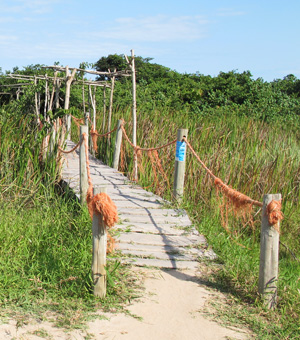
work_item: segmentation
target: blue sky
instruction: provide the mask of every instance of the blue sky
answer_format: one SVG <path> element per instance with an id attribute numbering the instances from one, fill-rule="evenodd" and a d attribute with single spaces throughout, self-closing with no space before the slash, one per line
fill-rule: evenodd
<path id="1" fill-rule="evenodd" d="M 132 48 L 138 56 L 153 58 L 153 62 L 163 65 L 182 73 L 198 73 L 215 76 L 221 71 L 226 72 L 234 69 L 240 72 L 249 70 L 255 79 L 261 77 L 268 82 L 292 73 L 300 79 L 300 59 L 299 28 L 300 0 L 279 1 L 275 0 L 184 0 L 153 0 L 149 1 L 135 0 L 106 0 L 0 0 L 0 66 L 3 71 L 38 63 L 52 66 L 56 60 L 61 64 L 76 67 L 83 61 L 93 63 L 103 56 L 116 53 L 129 55 Z"/>

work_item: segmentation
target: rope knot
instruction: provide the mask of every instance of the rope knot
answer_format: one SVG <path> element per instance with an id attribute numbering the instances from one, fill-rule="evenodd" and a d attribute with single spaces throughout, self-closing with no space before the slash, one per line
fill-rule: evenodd
<path id="1" fill-rule="evenodd" d="M 91 218 L 93 218 L 94 213 L 95 213 L 102 216 L 104 224 L 108 227 L 110 228 L 115 225 L 115 224 L 118 220 L 118 215 L 116 206 L 109 196 L 105 193 L 101 193 L 97 194 L 94 196 L 91 195 L 90 190 L 87 195 L 87 199 L 88 207 Z"/>
<path id="2" fill-rule="evenodd" d="M 267 206 L 266 211 L 268 216 L 268 220 L 271 225 L 273 226 L 277 225 L 277 228 L 275 228 L 279 233 L 278 222 L 279 222 L 283 219 L 283 215 L 281 211 L 281 200 L 279 201 L 272 200 Z"/>

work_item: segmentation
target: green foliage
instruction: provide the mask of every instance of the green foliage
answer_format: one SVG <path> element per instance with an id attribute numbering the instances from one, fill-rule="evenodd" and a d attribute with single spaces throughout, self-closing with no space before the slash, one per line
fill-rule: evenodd
<path id="1" fill-rule="evenodd" d="M 109 279 L 107 286 L 107 297 L 104 302 L 93 297 L 90 265 L 92 261 L 91 222 L 87 208 L 83 208 L 66 194 L 62 196 L 58 186 L 59 160 L 56 153 L 42 156 L 42 141 L 46 134 L 46 128 L 37 129 L 31 116 L 1 109 L 0 116 L 0 303 L 1 310 L 0 317 L 7 316 L 23 319 L 28 314 L 41 318 L 54 311 L 58 326 L 69 327 L 77 327 L 99 308 L 122 310 L 125 302 L 135 296 L 135 280 L 131 276 L 128 269 L 112 258 L 108 260 L 107 270 Z"/>
<path id="2" fill-rule="evenodd" d="M 194 218 L 195 223 L 217 253 L 221 266 L 210 278 L 212 284 L 226 288 L 240 300 L 265 313 L 263 321 L 247 317 L 247 321 L 253 328 L 260 338 L 276 339 L 276 333 L 282 338 L 291 338 L 300 331 L 297 327 L 300 313 L 299 298 L 299 238 L 300 158 L 299 149 L 300 104 L 299 100 L 300 81 L 292 75 L 269 82 L 253 78 L 249 71 L 240 73 L 236 71 L 222 72 L 215 77 L 198 74 L 181 74 L 168 68 L 151 62 L 151 58 L 136 57 L 137 80 L 138 144 L 142 147 L 151 147 L 164 144 L 174 139 L 179 127 L 189 128 L 188 139 L 206 165 L 219 177 L 235 189 L 259 201 L 266 192 L 282 193 L 284 218 L 281 228 L 280 268 L 278 310 L 269 313 L 263 310 L 257 294 L 260 211 L 254 211 L 254 222 L 246 224 L 236 216 L 230 214 L 226 228 L 221 225 L 220 202 L 210 179 L 189 152 L 187 160 L 184 206 Z M 35 142 L 12 138 L 1 140 L 1 181 L 6 184 L 24 178 L 27 184 L 34 178 L 40 178 L 37 182 L 44 181 L 45 168 L 30 165 L 38 162 L 38 153 L 31 148 Z M 141 160 L 144 171 L 140 171 L 140 184 L 170 199 L 172 190 L 174 153 L 173 147 L 158 151 L 166 176 L 159 172 L 155 179 L 153 168 L 145 153 Z M 112 127 L 116 126 L 116 120 L 122 118 L 127 122 L 126 129 L 130 135 L 132 124 L 131 112 L 132 86 L 130 77 L 117 80 L 115 87 Z M 1 139 L 5 132 L 24 130 L 25 115 L 14 124 L 14 110 L 21 107 L 25 114 L 33 112 L 32 101 L 35 88 L 24 93 L 19 102 L 11 101 L 1 116 L 2 126 L 8 127 L 1 130 Z M 50 295 L 47 284 L 51 282 L 52 288 L 57 286 L 60 280 L 70 277 L 69 266 L 76 267 L 71 260 L 63 259 L 67 264 L 64 268 L 50 269 L 43 273 L 42 288 Z M 128 67 L 123 55 L 111 55 L 102 58 L 95 64 L 97 70 L 106 72 L 108 68 L 122 70 Z M 69 112 L 81 119 L 83 108 L 81 87 L 72 86 L 71 95 L 72 107 Z M 129 177 L 132 170 L 132 149 L 127 143 L 123 143 L 123 170 Z M 108 140 L 99 138 L 99 155 L 102 159 L 111 162 L 114 139 L 112 135 L 110 149 L 105 148 Z M 102 126 L 103 108 L 103 92 L 97 91 L 96 95 L 98 112 L 101 119 L 97 121 L 97 132 L 106 132 L 107 121 Z M 111 277 L 119 272 L 118 264 L 114 264 L 108 277 L 115 294 L 119 288 Z M 73 286 L 78 298 L 83 298 L 84 287 L 78 288 L 76 279 L 65 284 Z M 53 118 L 66 112 L 58 111 L 53 113 Z M 78 133 L 77 127 L 73 126 L 72 137 Z M 56 263 L 60 255 L 55 253 L 55 259 L 49 265 Z M 42 138 L 44 132 L 40 130 L 36 138 Z M 31 135 L 37 132 L 32 125 Z M 49 280 L 52 273 L 55 281 Z M 24 154 L 24 165 L 20 160 Z M 36 275 L 34 271 L 29 271 L 30 275 Z M 42 178 L 33 176 L 36 172 Z M 67 236 L 76 242 L 65 230 Z M 56 245 L 60 239 L 54 238 Z M 69 244 L 65 239 L 61 244 Z M 84 272 L 77 274 L 83 278 Z M 41 240 L 45 235 L 39 234 Z M 77 259 L 79 266 L 83 263 Z M 67 216 L 70 221 L 74 218 Z"/>

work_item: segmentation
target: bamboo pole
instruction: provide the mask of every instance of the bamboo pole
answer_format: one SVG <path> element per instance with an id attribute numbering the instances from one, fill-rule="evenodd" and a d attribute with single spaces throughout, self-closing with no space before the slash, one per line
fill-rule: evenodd
<path id="1" fill-rule="evenodd" d="M 80 127 L 80 141 L 81 141 L 79 153 L 80 171 L 80 201 L 82 205 L 86 205 L 86 198 L 88 187 L 87 165 L 86 162 L 87 162 L 86 155 L 86 145 L 83 140 L 83 136 L 84 132 L 87 136 L 88 134 L 88 126 L 84 125 Z M 88 137 L 87 139 L 86 138 L 88 144 Z"/>
<path id="2" fill-rule="evenodd" d="M 85 88 L 83 83 L 82 88 L 82 94 L 83 106 L 83 110 L 84 116 L 86 111 L 85 104 Z"/>
<path id="3" fill-rule="evenodd" d="M 174 182 L 173 187 L 173 197 L 179 204 L 182 200 L 184 189 L 184 178 L 185 174 L 186 152 L 186 142 L 183 141 L 183 137 L 187 137 L 188 131 L 188 129 L 178 129 L 177 136 L 176 150 L 175 161 Z"/>
<path id="4" fill-rule="evenodd" d="M 71 75 L 69 73 L 69 68 L 67 65 L 65 69 L 66 75 L 66 88 L 65 99 L 64 108 L 65 110 L 69 110 L 69 106 L 71 89 L 71 85 L 74 79 L 77 70 L 78 69 L 74 68 Z M 70 140 L 71 124 L 71 115 L 69 114 L 65 115 L 66 127 L 67 140 Z"/>
<path id="5" fill-rule="evenodd" d="M 264 301 L 265 306 L 269 309 L 274 309 L 276 305 L 277 299 L 278 264 L 279 260 L 279 222 L 274 226 L 269 223 L 268 216 L 266 211 L 268 205 L 272 200 L 279 201 L 281 200 L 281 194 L 265 194 L 263 200 L 262 217 L 261 228 L 260 251 L 260 258 L 259 277 L 258 290 L 262 297 Z"/>
<path id="6" fill-rule="evenodd" d="M 40 119 L 39 115 L 40 113 L 38 103 L 38 94 L 35 88 L 35 108 L 37 121 L 37 125 L 41 124 L 40 123 Z M 34 84 L 36 88 L 37 85 L 37 79 L 38 78 L 34 77 Z"/>
<path id="7" fill-rule="evenodd" d="M 47 111 L 48 99 L 48 81 L 47 74 L 44 76 L 46 76 L 45 89 L 45 94 L 44 109 L 44 117 L 46 120 L 47 116 L 47 113 L 48 109 Z"/>
<path id="8" fill-rule="evenodd" d="M 115 81 L 115 76 L 113 76 L 111 80 L 111 86 L 110 99 L 109 106 L 108 121 L 107 132 L 111 131 L 112 110 L 113 108 L 113 100 Z M 107 136 L 106 155 L 106 164 L 108 164 L 109 160 L 109 152 L 111 144 L 111 136 L 109 135 Z M 116 69 L 113 71 L 116 72 Z"/>
<path id="9" fill-rule="evenodd" d="M 91 104 L 93 111 L 92 122 L 92 126 L 93 130 L 96 130 L 96 108 L 95 91 L 93 96 L 92 92 L 91 85 L 89 85 L 89 95 Z M 93 155 L 94 157 L 95 155 L 95 151 L 93 147 L 92 135 L 91 137 L 90 135 L 90 149 Z"/>
<path id="10" fill-rule="evenodd" d="M 92 275 L 94 287 L 94 295 L 103 299 L 106 295 L 106 262 L 107 240 L 107 226 L 104 224 L 102 216 L 94 213 L 93 216 L 92 230 L 93 240 L 93 246 L 92 269 Z M 101 187 L 99 188 L 94 188 L 94 195 L 102 192 L 106 193 L 106 187 Z"/>
<path id="11" fill-rule="evenodd" d="M 102 130 L 103 135 L 105 132 L 105 127 L 106 111 L 106 86 L 104 86 L 103 93 L 103 115 Z"/>
<path id="12" fill-rule="evenodd" d="M 122 124 L 122 120 L 118 120 L 117 130 L 116 135 L 115 146 L 113 160 L 113 168 L 118 169 L 120 154 L 122 139 L 122 127 L 121 129 Z"/>
<path id="13" fill-rule="evenodd" d="M 137 126 L 136 105 L 136 73 L 135 66 L 134 51 L 132 48 L 131 53 L 131 63 L 130 65 L 132 77 L 132 121 L 133 126 L 132 139 L 133 145 L 137 146 Z M 133 164 L 133 172 L 134 180 L 137 181 L 138 179 L 138 166 L 136 153 L 134 151 Z"/>

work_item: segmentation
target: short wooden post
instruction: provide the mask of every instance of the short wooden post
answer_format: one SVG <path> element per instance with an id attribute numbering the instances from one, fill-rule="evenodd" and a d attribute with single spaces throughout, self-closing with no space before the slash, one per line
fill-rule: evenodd
<path id="1" fill-rule="evenodd" d="M 122 120 L 118 120 L 117 130 L 115 144 L 113 160 L 113 167 L 114 169 L 118 169 L 120 154 L 122 138 L 122 127 L 121 129 L 122 124 Z"/>
<path id="2" fill-rule="evenodd" d="M 173 197 L 179 204 L 182 200 L 184 189 L 184 178 L 185 174 L 186 152 L 186 142 L 183 141 L 183 137 L 187 137 L 188 131 L 188 129 L 178 129 L 176 146 L 175 165 L 174 177 L 173 192 Z"/>
<path id="3" fill-rule="evenodd" d="M 81 141 L 79 153 L 80 171 L 80 201 L 82 205 L 86 204 L 86 198 L 88 187 L 87 165 L 86 162 L 86 144 L 83 140 L 83 134 L 84 132 L 87 136 L 88 134 L 88 126 L 84 125 L 80 127 L 80 141 Z M 86 137 L 86 141 L 88 144 L 88 140 Z"/>
<path id="4" fill-rule="evenodd" d="M 93 240 L 93 246 L 92 269 L 92 275 L 94 287 L 94 295 L 98 297 L 102 298 L 106 296 L 106 262 L 107 240 L 107 236 L 106 225 L 104 224 L 102 216 L 95 214 L 93 216 L 92 230 Z M 101 187 L 99 188 L 94 188 L 94 195 L 102 192 L 106 193 L 106 187 Z"/>
<path id="5" fill-rule="evenodd" d="M 259 279 L 258 288 L 259 292 L 262 296 L 265 305 L 268 309 L 272 309 L 276 306 L 277 294 L 278 269 L 279 247 L 279 222 L 274 226 L 270 225 L 268 218 L 267 211 L 266 213 L 267 206 L 272 200 L 279 201 L 281 200 L 281 194 L 268 194 L 264 196 L 263 200 L 262 217 L 261 228 L 260 251 L 260 258 Z"/>
<path id="6" fill-rule="evenodd" d="M 56 128 L 54 124 L 52 127 L 50 141 L 50 154 L 52 155 L 54 151 L 56 142 Z"/>

